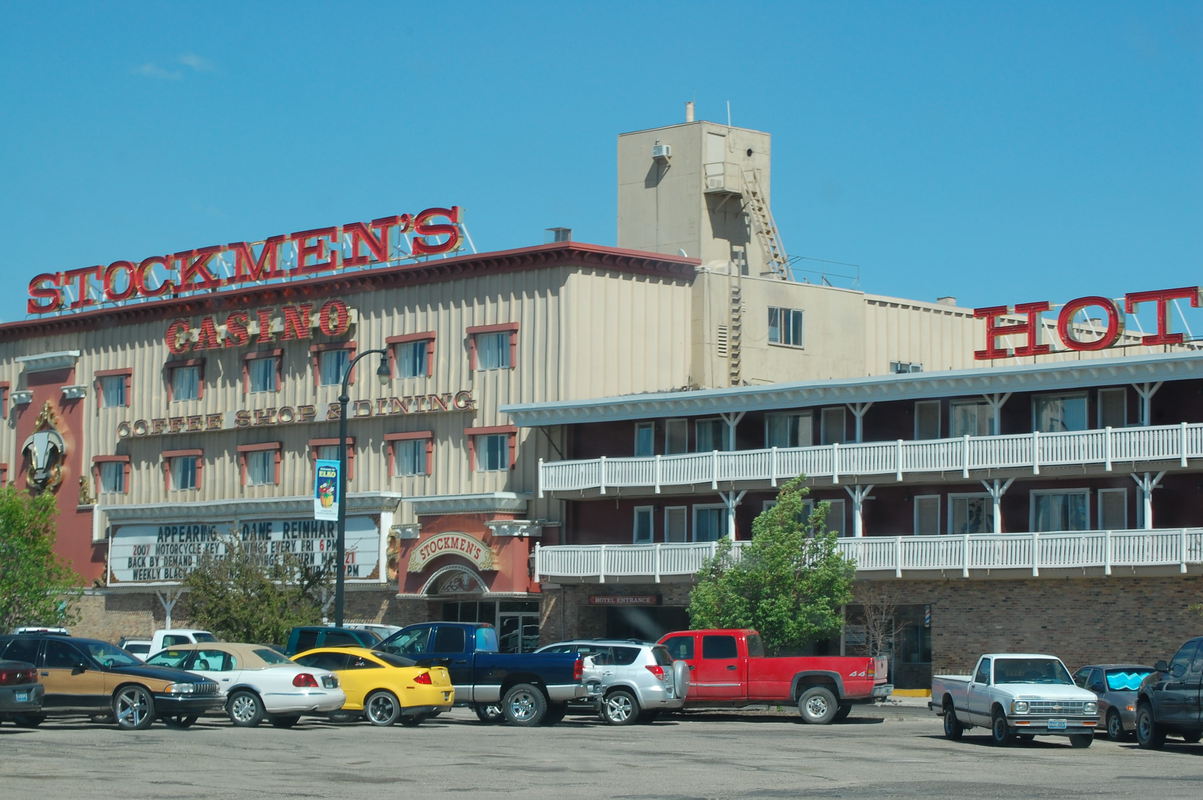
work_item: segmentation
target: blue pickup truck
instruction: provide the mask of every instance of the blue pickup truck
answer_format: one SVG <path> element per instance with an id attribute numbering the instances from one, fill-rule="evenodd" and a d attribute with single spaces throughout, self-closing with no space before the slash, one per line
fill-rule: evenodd
<path id="1" fill-rule="evenodd" d="M 421 664 L 438 664 L 448 667 L 455 690 L 456 704 L 471 706 L 482 722 L 495 722 L 503 719 L 513 725 L 526 726 L 553 724 L 563 719 L 569 701 L 586 697 L 588 690 L 582 679 L 584 662 L 576 653 L 499 653 L 497 631 L 491 624 L 477 622 L 427 622 L 408 625 L 373 648 L 412 659 Z"/>

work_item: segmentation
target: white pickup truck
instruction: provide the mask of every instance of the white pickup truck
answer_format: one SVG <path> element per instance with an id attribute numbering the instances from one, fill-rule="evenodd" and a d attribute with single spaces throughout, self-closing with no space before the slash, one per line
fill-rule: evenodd
<path id="1" fill-rule="evenodd" d="M 1068 671 L 1060 659 L 1050 655 L 997 653 L 981 655 L 972 675 L 933 675 L 931 708 L 943 717 L 945 735 L 950 739 L 960 739 L 964 731 L 972 727 L 988 727 L 993 743 L 1006 746 L 1017 738 L 1030 739 L 1036 735 L 1068 735 L 1072 747 L 1090 747 L 1099 718 L 1096 694 L 1075 685 Z"/>

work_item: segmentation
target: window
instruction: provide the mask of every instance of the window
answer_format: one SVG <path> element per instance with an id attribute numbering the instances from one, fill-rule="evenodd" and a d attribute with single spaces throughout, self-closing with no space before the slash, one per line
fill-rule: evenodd
<path id="1" fill-rule="evenodd" d="M 1122 530 L 1128 528 L 1127 515 L 1127 490 L 1122 488 L 1113 488 L 1111 489 L 1099 489 L 1097 493 L 1097 504 L 1098 526 L 1101 530 Z"/>
<path id="2" fill-rule="evenodd" d="M 199 489 L 201 487 L 202 459 L 202 450 L 178 450 L 176 451 L 165 451 L 162 455 L 166 473 L 167 489 L 178 491 Z"/>
<path id="3" fill-rule="evenodd" d="M 949 437 L 976 436 L 984 436 L 991 435 L 992 429 L 993 412 L 989 403 L 983 400 L 952 400 L 949 405 L 950 409 L 949 418 Z"/>
<path id="4" fill-rule="evenodd" d="M 650 506 L 640 506 L 634 508 L 633 532 L 633 544 L 645 544 L 654 542 L 653 516 L 654 508 Z"/>
<path id="5" fill-rule="evenodd" d="M 1033 395 L 1033 420 L 1034 430 L 1042 432 L 1076 431 L 1087 429 L 1087 398 L 1085 394 L 1074 394 L 1070 395 Z"/>
<path id="6" fill-rule="evenodd" d="M 941 533 L 940 522 L 940 497 L 936 495 L 921 495 L 914 497 L 914 521 L 913 534 L 918 535 L 935 535 Z"/>
<path id="7" fill-rule="evenodd" d="M 1081 531 L 1089 529 L 1088 503 L 1090 491 L 1084 489 L 1068 491 L 1031 491 L 1032 531 Z"/>
<path id="8" fill-rule="evenodd" d="M 936 400 L 915 401 L 914 408 L 914 439 L 919 440 L 940 438 L 940 401 Z"/>
<path id="9" fill-rule="evenodd" d="M 811 412 L 799 413 L 777 413 L 765 415 L 765 447 L 805 447 L 813 445 L 813 416 Z"/>
<path id="10" fill-rule="evenodd" d="M 839 443 L 846 441 L 846 414 L 843 406 L 825 408 L 821 409 L 820 426 L 820 443 L 824 445 Z"/>
<path id="11" fill-rule="evenodd" d="M 803 314 L 802 310 L 768 307 L 768 343 L 802 347 L 803 343 Z"/>
<path id="12" fill-rule="evenodd" d="M 469 438 L 469 450 L 473 469 L 478 472 L 494 472 L 508 470 L 514 466 L 517 435 L 517 429 L 511 426 L 464 429 Z"/>
<path id="13" fill-rule="evenodd" d="M 664 514 L 664 542 L 686 542 L 688 538 L 688 508 L 684 506 L 665 507 Z"/>
<path id="14" fill-rule="evenodd" d="M 1124 427 L 1128 424 L 1126 403 L 1127 397 L 1127 392 L 1124 388 L 1098 389 L 1098 428 L 1117 428 Z"/>
<path id="15" fill-rule="evenodd" d="M 132 375 L 132 370 L 108 370 L 96 372 L 97 402 L 99 407 L 104 408 L 129 406 L 130 383 Z"/>
<path id="16" fill-rule="evenodd" d="M 0 417 L 6 418 L 8 415 L 8 404 L 10 385 L 8 382 L 0 382 Z"/>
<path id="17" fill-rule="evenodd" d="M 339 450 L 337 437 L 328 439 L 313 439 L 308 441 L 309 454 L 311 466 L 311 470 L 316 470 L 316 460 L 339 461 Z M 355 437 L 348 437 L 346 441 L 347 465 L 347 473 L 346 478 L 348 482 L 353 481 L 355 474 Z"/>
<path id="18" fill-rule="evenodd" d="M 237 446 L 242 486 L 278 485 L 280 476 L 281 446 L 279 442 Z"/>
<path id="19" fill-rule="evenodd" d="M 688 452 L 688 425 L 684 418 L 665 419 L 665 454 L 675 454 Z"/>
<path id="20" fill-rule="evenodd" d="M 727 531 L 726 505 L 694 505 L 693 510 L 693 541 L 701 542 L 716 541 L 726 535 Z"/>
<path id="21" fill-rule="evenodd" d="M 124 494 L 128 493 L 128 480 L 130 468 L 130 460 L 128 456 L 99 456 L 93 458 L 96 485 L 99 493 L 111 493 Z"/>
<path id="22" fill-rule="evenodd" d="M 433 449 L 433 433 L 429 431 L 407 433 L 386 434 L 384 438 L 389 447 L 390 474 L 395 477 L 426 475 L 431 473 Z"/>
<path id="23" fill-rule="evenodd" d="M 650 422 L 636 423 L 635 429 L 634 452 L 634 456 L 652 456 L 655 452 L 655 447 L 654 438 L 655 428 L 654 423 Z"/>
<path id="24" fill-rule="evenodd" d="M 340 386 L 345 376 L 352 356 L 352 349 L 340 346 L 333 349 L 325 349 L 317 350 L 315 354 L 317 368 L 316 372 L 317 386 Z"/>
<path id="25" fill-rule="evenodd" d="M 720 419 L 695 420 L 695 452 L 708 452 L 727 449 L 725 445 L 726 439 L 724 422 Z"/>
<path id="26" fill-rule="evenodd" d="M 393 376 L 402 378 L 427 377 L 432 376 L 435 338 L 433 331 L 392 337 L 385 340 L 391 347 L 390 357 Z"/>
<path id="27" fill-rule="evenodd" d="M 251 353 L 244 356 L 243 369 L 243 380 L 244 392 L 251 393 L 279 392 L 281 380 L 282 349 L 268 352 Z"/>
<path id="28" fill-rule="evenodd" d="M 922 363 L 916 362 L 910 362 L 892 361 L 890 364 L 890 372 L 896 374 L 918 373 L 923 371 L 923 367 Z"/>
<path id="29" fill-rule="evenodd" d="M 738 659 L 738 652 L 735 637 L 731 635 L 723 635 L 709 634 L 702 637 L 702 658 L 707 659 Z"/>
<path id="30" fill-rule="evenodd" d="M 199 359 L 194 359 L 186 361 L 169 362 L 165 365 L 168 372 L 168 402 L 196 400 L 203 398 L 203 361 Z"/>
<path id="31" fill-rule="evenodd" d="M 993 505 L 989 494 L 955 494 L 949 496 L 949 534 L 959 534 L 985 533 L 993 531 Z"/>
<path id="32" fill-rule="evenodd" d="M 833 500 L 821 500 L 819 504 L 828 506 L 825 522 L 826 529 L 836 532 L 838 536 L 842 537 L 846 535 L 846 529 L 845 510 L 846 504 L 843 499 L 837 499 Z"/>
<path id="33" fill-rule="evenodd" d="M 474 326 L 468 328 L 470 364 L 472 370 L 479 371 L 515 368 L 517 357 L 516 353 L 518 326 L 515 322 L 496 325 Z"/>

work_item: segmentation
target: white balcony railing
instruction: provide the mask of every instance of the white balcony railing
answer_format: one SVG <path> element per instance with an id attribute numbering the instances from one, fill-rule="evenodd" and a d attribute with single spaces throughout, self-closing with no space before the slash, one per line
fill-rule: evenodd
<path id="1" fill-rule="evenodd" d="M 1039 577 L 1041 570 L 1098 569 L 1109 576 L 1114 568 L 1171 567 L 1185 573 L 1190 565 L 1203 565 L 1203 528 L 1174 529 L 842 538 L 836 544 L 842 553 L 856 562 L 858 573 L 892 572 L 898 578 L 933 572 L 958 573 L 965 578 L 991 570 L 1023 570 Z M 572 580 L 608 582 L 636 579 L 657 582 L 666 577 L 693 575 L 714 552 L 715 542 L 699 543 L 632 545 L 578 545 L 537 547 L 535 557 L 536 578 L 541 581 Z M 736 556 L 743 542 L 736 542 Z"/>
<path id="2" fill-rule="evenodd" d="M 1023 469 L 1039 475 L 1041 468 L 1065 465 L 1098 465 L 1109 471 L 1117 461 L 1123 464 L 1176 461 L 1185 468 L 1189 459 L 1203 458 L 1203 423 L 1183 423 L 1167 426 L 971 437 L 953 439 L 834 444 L 821 446 L 630 457 L 539 463 L 539 493 L 599 489 L 639 487 L 659 492 L 662 487 L 711 486 L 742 481 L 766 482 L 773 486 L 800 474 L 813 478 L 828 478 L 837 483 L 851 476 L 864 477 L 891 476 L 900 481 L 909 474 L 960 471 L 965 479 L 975 470 Z"/>

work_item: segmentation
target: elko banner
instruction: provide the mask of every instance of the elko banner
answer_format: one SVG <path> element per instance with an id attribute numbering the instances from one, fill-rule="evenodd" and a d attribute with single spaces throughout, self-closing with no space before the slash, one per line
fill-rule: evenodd
<path id="1" fill-rule="evenodd" d="M 319 520 L 338 520 L 340 499 L 339 494 L 339 461 L 318 459 L 316 463 L 314 491 L 314 519 Z"/>

